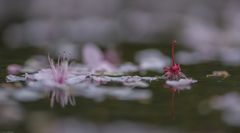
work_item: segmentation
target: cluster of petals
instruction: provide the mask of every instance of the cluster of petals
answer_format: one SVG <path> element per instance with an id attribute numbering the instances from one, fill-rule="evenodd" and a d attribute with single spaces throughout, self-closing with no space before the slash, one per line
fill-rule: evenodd
<path id="1" fill-rule="evenodd" d="M 192 84 L 197 82 L 197 80 L 187 78 L 180 68 L 180 65 L 175 63 L 174 56 L 174 48 L 177 42 L 173 41 L 172 46 L 172 65 L 167 67 L 163 67 L 164 62 L 159 61 L 153 66 L 149 65 L 149 63 L 142 59 L 142 57 L 139 53 L 138 59 L 143 65 L 137 66 L 130 62 L 121 64 L 120 59 L 112 49 L 109 51 L 104 52 L 93 44 L 86 44 L 83 48 L 82 54 L 83 58 L 83 64 L 75 63 L 70 63 L 68 59 L 64 58 L 59 58 L 56 62 L 48 56 L 48 67 L 42 68 L 38 66 L 47 66 L 42 63 L 38 63 L 34 62 L 39 70 L 30 68 L 31 72 L 28 72 L 29 68 L 24 70 L 25 67 L 20 67 L 16 65 L 11 65 L 8 69 L 10 73 L 7 77 L 7 82 L 26 82 L 27 85 L 32 88 L 37 88 L 47 93 L 50 99 L 50 105 L 54 106 L 55 103 L 59 103 L 63 107 L 69 104 L 74 106 L 76 103 L 74 97 L 76 95 L 99 100 L 100 99 L 105 99 L 106 96 L 115 97 L 120 100 L 129 99 L 134 100 L 149 99 L 151 96 L 151 91 L 146 89 L 134 89 L 137 88 L 147 88 L 150 82 L 156 80 L 165 79 L 166 87 L 181 90 L 186 89 L 190 89 Z M 159 71 L 155 66 L 162 66 L 164 72 L 163 76 L 146 77 L 142 76 L 133 76 L 129 73 L 148 69 L 150 68 Z M 24 72 L 26 73 L 22 76 L 13 75 L 17 72 Z M 151 56 L 146 52 L 142 52 L 155 60 L 159 60 L 151 55 Z M 155 53 L 159 57 L 163 57 L 161 54 Z M 112 87 L 112 83 L 118 86 Z M 34 66 L 33 64 L 28 66 Z"/>

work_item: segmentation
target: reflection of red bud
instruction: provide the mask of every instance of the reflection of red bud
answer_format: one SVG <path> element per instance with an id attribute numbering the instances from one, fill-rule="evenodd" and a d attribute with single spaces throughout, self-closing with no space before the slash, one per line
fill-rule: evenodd
<path id="1" fill-rule="evenodd" d="M 175 88 L 173 88 L 169 89 L 173 92 L 171 93 L 176 93 L 177 89 Z"/>
<path id="2" fill-rule="evenodd" d="M 166 88 L 170 90 L 172 92 L 170 93 L 174 93 L 178 90 L 177 89 L 173 87 L 168 85 L 169 84 L 163 84 L 163 88 Z"/>
<path id="3" fill-rule="evenodd" d="M 175 109 L 176 111 L 175 106 L 175 96 L 177 95 L 175 95 L 177 91 L 177 89 L 173 87 L 168 85 L 169 84 L 163 84 L 163 87 L 168 89 L 171 93 L 172 97 L 171 95 L 170 106 L 170 114 L 173 119 L 175 119 L 175 111 L 176 113 Z"/>

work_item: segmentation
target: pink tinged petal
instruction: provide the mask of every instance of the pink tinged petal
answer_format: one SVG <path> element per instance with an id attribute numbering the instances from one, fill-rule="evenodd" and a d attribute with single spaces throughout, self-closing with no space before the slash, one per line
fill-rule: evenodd
<path id="1" fill-rule="evenodd" d="M 50 67 L 54 72 L 56 70 L 53 59 L 50 58 L 50 56 L 48 56 L 48 59 Z"/>
<path id="2" fill-rule="evenodd" d="M 8 65 L 7 70 L 8 74 L 13 74 L 13 75 L 17 74 L 22 70 L 22 66 L 21 66 L 17 64 L 10 64 L 12 65 Z"/>
<path id="3" fill-rule="evenodd" d="M 112 64 L 117 65 L 119 65 L 121 62 L 121 60 L 117 51 L 115 50 L 117 49 L 109 48 L 111 49 L 107 49 L 107 51 L 105 53 L 105 60 L 106 60 Z"/>
<path id="4" fill-rule="evenodd" d="M 51 71 L 52 71 L 52 77 L 54 78 L 55 82 L 56 82 L 60 84 L 64 84 L 65 81 L 67 77 L 68 73 L 68 61 L 64 60 L 61 60 L 59 57 L 57 64 L 54 64 L 53 58 L 52 60 L 50 57 L 48 57 Z"/>
<path id="5" fill-rule="evenodd" d="M 103 62 L 104 58 L 104 56 L 101 50 L 93 44 L 91 43 L 87 43 L 83 48 L 83 62 L 91 68 L 95 68 L 96 67 Z"/>

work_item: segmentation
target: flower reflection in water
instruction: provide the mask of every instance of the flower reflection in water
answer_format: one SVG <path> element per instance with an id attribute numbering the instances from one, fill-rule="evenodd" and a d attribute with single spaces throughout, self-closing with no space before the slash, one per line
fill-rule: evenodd
<path id="1" fill-rule="evenodd" d="M 182 90 L 187 90 L 191 89 L 191 85 L 197 82 L 198 81 L 191 78 L 186 77 L 184 73 L 182 71 L 180 65 L 175 63 L 174 50 L 174 49 L 176 45 L 176 41 L 174 40 L 172 43 L 172 66 L 168 66 L 163 68 L 164 72 L 163 78 L 167 80 L 166 81 L 164 85 L 164 89 L 165 88 L 171 89 L 170 90 L 172 94 L 171 103 L 171 115 L 174 119 L 175 117 L 175 98 L 176 92 L 178 92 Z"/>
<path id="2" fill-rule="evenodd" d="M 51 100 L 50 104 L 52 108 L 53 107 L 55 102 L 60 103 L 61 106 L 64 107 L 68 104 L 75 105 L 75 100 L 71 93 L 71 87 L 67 81 L 69 74 L 69 64 L 68 60 L 64 59 L 58 59 L 58 61 L 56 64 L 49 56 L 48 60 L 49 59 L 50 68 L 40 70 L 40 71 L 30 76 L 29 75 L 31 81 L 29 81 L 31 86 L 31 84 L 33 85 L 37 83 L 41 83 L 39 85 L 41 86 L 38 86 L 46 89 L 44 90 L 48 93 Z"/>
<path id="3" fill-rule="evenodd" d="M 68 92 L 66 88 L 63 89 L 59 88 L 53 88 L 53 89 L 49 91 L 49 96 L 51 100 L 50 104 L 51 106 L 52 107 L 53 107 L 55 102 L 60 103 L 61 106 L 64 107 L 68 104 L 73 105 L 75 105 L 76 104 L 74 96 L 73 97 L 69 91 Z"/>
<path id="4" fill-rule="evenodd" d="M 51 107 L 53 107 L 55 103 L 59 103 L 63 108 L 68 104 L 75 105 L 75 101 L 74 96 L 79 96 L 92 99 L 96 101 L 102 101 L 109 97 L 113 97 L 119 100 L 136 100 L 141 101 L 150 99 L 152 95 L 151 91 L 147 89 L 136 89 L 139 88 L 146 88 L 149 86 L 149 82 L 160 79 L 157 77 L 129 76 L 119 75 L 117 76 L 105 75 L 98 72 L 93 72 L 88 69 L 83 69 L 77 64 L 71 64 L 66 60 L 60 58 L 56 64 L 53 60 L 49 58 L 50 67 L 41 70 L 33 74 L 27 73 L 23 76 L 7 75 L 7 81 L 12 82 L 24 82 L 34 91 L 38 91 L 48 93 L 51 102 L 50 103 Z M 118 86 L 111 86 L 112 83 L 117 83 Z M 109 83 L 111 85 L 105 85 Z"/>
<path id="5" fill-rule="evenodd" d="M 176 93 L 177 93 L 183 90 L 190 90 L 192 86 L 192 84 L 196 83 L 197 81 L 198 80 L 190 79 L 182 79 L 178 80 L 167 80 L 165 84 L 164 83 L 164 88 L 170 89 L 171 93 L 172 93 L 171 102 L 171 115 L 173 118 L 174 120 L 175 118 L 175 99 Z"/>

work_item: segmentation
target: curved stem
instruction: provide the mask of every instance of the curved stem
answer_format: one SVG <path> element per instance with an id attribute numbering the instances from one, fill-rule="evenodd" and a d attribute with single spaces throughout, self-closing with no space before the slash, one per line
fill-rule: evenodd
<path id="1" fill-rule="evenodd" d="M 176 41 L 175 39 L 172 43 L 172 65 L 176 64 L 175 63 L 174 56 L 174 49 L 176 45 Z"/>

